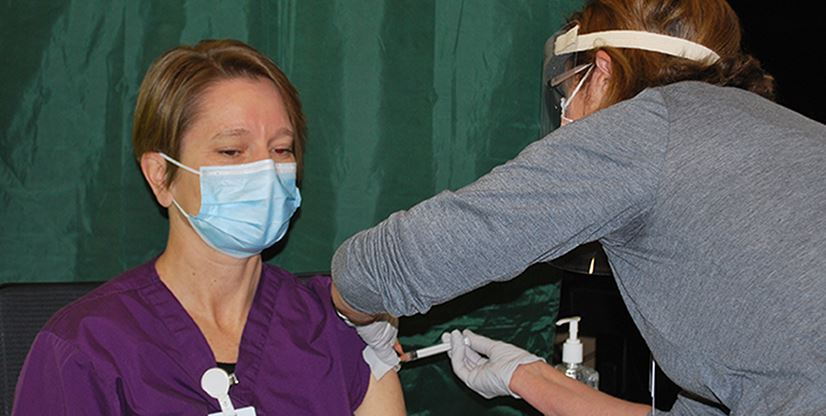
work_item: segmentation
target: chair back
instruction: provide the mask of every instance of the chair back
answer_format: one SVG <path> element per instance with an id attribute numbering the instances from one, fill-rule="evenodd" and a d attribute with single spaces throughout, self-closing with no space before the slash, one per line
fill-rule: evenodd
<path id="1" fill-rule="evenodd" d="M 13 283 L 0 285 L 0 390 L 0 415 L 11 415 L 15 389 L 21 367 L 36 335 L 52 315 L 61 308 L 98 286 L 102 282 L 61 282 L 59 283 Z"/>

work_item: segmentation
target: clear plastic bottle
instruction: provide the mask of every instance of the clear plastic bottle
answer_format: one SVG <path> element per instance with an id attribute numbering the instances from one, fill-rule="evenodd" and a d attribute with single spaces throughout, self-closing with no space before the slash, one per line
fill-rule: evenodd
<path id="1" fill-rule="evenodd" d="M 579 381 L 598 390 L 599 378 L 598 372 L 594 369 L 586 366 L 582 364 L 583 358 L 583 347 L 581 342 L 578 338 L 578 324 L 581 317 L 575 316 L 562 319 L 556 322 L 557 326 L 569 324 L 569 336 L 563 345 L 562 363 L 556 365 L 555 368 L 564 373 L 566 376 Z"/>

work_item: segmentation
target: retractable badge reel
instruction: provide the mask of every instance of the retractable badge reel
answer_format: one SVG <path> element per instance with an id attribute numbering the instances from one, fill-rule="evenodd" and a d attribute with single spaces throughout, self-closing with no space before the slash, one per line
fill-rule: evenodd
<path id="1" fill-rule="evenodd" d="M 254 407 L 250 406 L 236 410 L 233 405 L 229 396 L 229 390 L 231 383 L 229 374 L 225 370 L 218 368 L 210 368 L 202 375 L 201 382 L 201 387 L 208 395 L 218 400 L 222 412 L 209 414 L 208 416 L 256 416 Z"/>

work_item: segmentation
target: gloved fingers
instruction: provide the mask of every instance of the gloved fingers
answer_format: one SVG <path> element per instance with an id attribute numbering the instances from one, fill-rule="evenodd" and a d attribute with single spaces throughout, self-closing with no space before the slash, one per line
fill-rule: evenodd
<path id="1" fill-rule="evenodd" d="M 389 365 L 394 366 L 398 365 L 400 362 L 400 357 L 394 350 L 390 349 L 377 349 L 373 348 L 377 356 L 384 362 Z"/>
<path id="2" fill-rule="evenodd" d="M 462 341 L 462 335 L 458 330 L 454 330 L 450 333 L 451 345 L 451 350 L 449 351 L 449 355 L 451 362 L 451 366 L 455 374 L 461 379 L 466 382 L 470 372 L 470 368 L 467 367 L 465 356 L 466 356 L 467 348 Z"/>
<path id="3" fill-rule="evenodd" d="M 462 333 L 467 340 L 471 349 L 487 356 L 490 357 L 494 350 L 494 349 L 500 342 L 491 339 L 474 333 L 471 330 L 465 329 Z"/>
<path id="4" fill-rule="evenodd" d="M 377 352 L 373 347 L 367 346 L 362 352 L 362 357 L 369 367 L 373 376 L 376 380 L 380 380 L 386 373 L 392 369 L 398 371 L 400 367 L 398 360 L 388 362 L 377 354 Z"/>
<path id="5" fill-rule="evenodd" d="M 399 365 L 400 359 L 396 349 L 398 329 L 389 322 L 384 320 L 379 320 L 366 325 L 356 326 L 356 331 L 371 349 L 377 358 L 387 365 L 395 368 Z"/>
<path id="6" fill-rule="evenodd" d="M 465 349 L 465 362 L 470 366 L 474 367 L 482 365 L 488 360 L 481 355 L 475 351 L 468 345 L 464 345 Z"/>
<path id="7" fill-rule="evenodd" d="M 396 341 L 396 337 L 398 333 L 398 328 L 390 322 L 386 321 L 378 321 L 373 324 L 379 325 L 380 330 L 379 335 L 381 339 L 387 341 L 391 342 Z"/>
<path id="8" fill-rule="evenodd" d="M 444 332 L 441 336 L 441 342 L 444 343 L 451 343 L 451 336 L 450 332 Z M 452 358 L 452 349 L 447 351 L 447 355 Z M 452 348 L 452 343 L 451 346 Z"/>
<path id="9" fill-rule="evenodd" d="M 466 341 L 465 337 L 455 329 L 451 334 L 451 345 L 455 347 L 458 345 L 463 352 L 463 361 L 468 369 L 473 369 L 484 364 L 487 360 L 471 348 Z"/>
<path id="10" fill-rule="evenodd" d="M 492 369 L 484 367 L 475 367 L 470 372 L 466 380 L 464 380 L 466 385 L 484 398 L 489 399 L 503 394 L 498 392 L 499 388 L 496 386 L 495 375 L 491 373 Z"/>
<path id="11" fill-rule="evenodd" d="M 365 341 L 367 343 L 373 346 L 392 346 L 396 341 L 398 330 L 397 328 L 387 321 L 376 321 L 369 324 L 361 326 L 356 326 L 356 331 Z"/>
<path id="12" fill-rule="evenodd" d="M 473 351 L 468 347 L 466 347 L 465 358 L 465 362 L 468 367 L 476 369 L 482 368 L 485 364 L 489 362 L 489 359 L 483 357 Z"/>

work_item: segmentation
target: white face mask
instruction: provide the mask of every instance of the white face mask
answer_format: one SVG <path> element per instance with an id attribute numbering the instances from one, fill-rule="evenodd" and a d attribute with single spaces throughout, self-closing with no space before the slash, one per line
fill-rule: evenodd
<path id="1" fill-rule="evenodd" d="M 587 78 L 593 69 L 593 65 L 591 65 L 581 79 L 572 92 L 569 97 L 562 97 L 560 101 L 560 125 L 563 126 L 568 124 L 574 121 L 573 119 L 567 117 L 567 110 L 570 104 L 575 96 L 583 86 Z"/>

